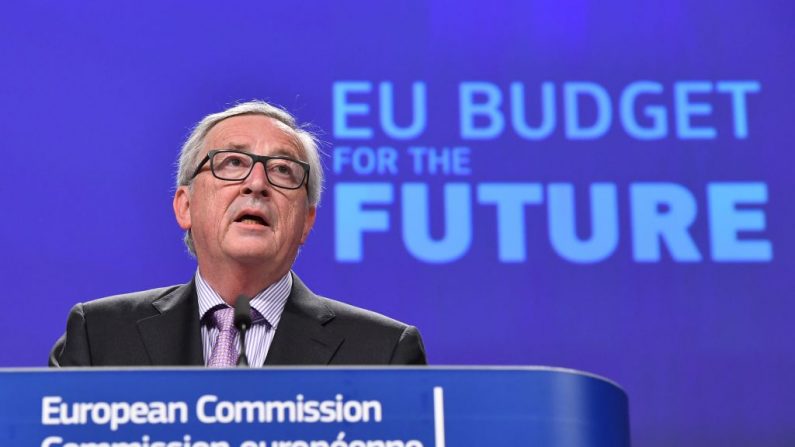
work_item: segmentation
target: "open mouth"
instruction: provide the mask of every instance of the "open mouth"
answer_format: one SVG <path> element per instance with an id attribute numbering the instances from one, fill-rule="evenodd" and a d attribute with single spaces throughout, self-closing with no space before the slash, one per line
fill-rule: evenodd
<path id="1" fill-rule="evenodd" d="M 249 214 L 244 214 L 235 220 L 235 222 L 252 225 L 269 226 L 267 222 L 263 217 L 255 215 Z"/>

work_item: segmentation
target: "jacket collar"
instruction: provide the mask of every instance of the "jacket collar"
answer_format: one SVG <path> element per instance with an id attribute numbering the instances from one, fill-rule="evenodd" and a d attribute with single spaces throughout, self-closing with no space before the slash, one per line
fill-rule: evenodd
<path id="1" fill-rule="evenodd" d="M 204 365 L 203 356 L 197 296 L 194 280 L 158 298 L 151 303 L 158 314 L 142 319 L 137 322 L 138 329 L 152 365 Z"/>
<path id="2" fill-rule="evenodd" d="M 325 302 L 308 289 L 295 274 L 291 273 L 293 277 L 293 286 L 285 307 L 274 338 L 265 361 L 265 365 L 328 365 L 344 339 L 329 328 L 328 323 L 334 319 L 335 315 Z"/>

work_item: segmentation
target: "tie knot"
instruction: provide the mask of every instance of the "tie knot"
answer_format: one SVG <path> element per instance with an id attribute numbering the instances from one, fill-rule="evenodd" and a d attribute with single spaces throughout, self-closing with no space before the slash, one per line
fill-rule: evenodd
<path id="1" fill-rule="evenodd" d="M 234 309 L 230 307 L 219 307 L 213 312 L 212 316 L 212 320 L 215 327 L 222 331 L 226 331 L 234 329 Z"/>

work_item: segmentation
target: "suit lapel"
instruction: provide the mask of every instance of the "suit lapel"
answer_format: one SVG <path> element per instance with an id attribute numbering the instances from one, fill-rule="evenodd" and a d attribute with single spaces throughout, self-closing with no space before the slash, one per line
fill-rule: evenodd
<path id="1" fill-rule="evenodd" d="M 152 364 L 153 365 L 203 365 L 203 357 L 198 305 L 194 281 L 191 282 L 156 300 L 152 304 L 159 314 L 137 321 L 138 329 Z"/>
<path id="2" fill-rule="evenodd" d="M 286 303 L 274 338 L 266 358 L 265 365 L 328 365 L 344 339 L 332 331 L 326 326 L 334 317 L 333 311 L 305 286 L 296 275 L 291 273 L 293 277 L 293 287 Z"/>

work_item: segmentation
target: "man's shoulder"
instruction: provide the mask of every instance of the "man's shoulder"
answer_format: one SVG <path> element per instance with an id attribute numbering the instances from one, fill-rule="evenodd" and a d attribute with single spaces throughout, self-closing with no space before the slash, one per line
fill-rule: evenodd
<path id="1" fill-rule="evenodd" d="M 150 311 L 155 302 L 173 293 L 179 289 L 186 286 L 185 284 L 175 285 L 109 296 L 81 303 L 84 312 L 97 313 L 112 313 L 133 314 L 144 311 Z"/>
<path id="2" fill-rule="evenodd" d="M 367 310 L 342 302 L 315 295 L 334 315 L 328 322 L 327 329 L 345 342 L 335 356 L 331 364 L 427 364 L 423 342 L 417 328 L 373 311 Z"/>
<path id="3" fill-rule="evenodd" d="M 323 296 L 316 295 L 317 298 L 331 310 L 334 315 L 334 319 L 341 323 L 354 323 L 366 325 L 387 330 L 392 330 L 401 332 L 405 330 L 409 325 L 374 311 L 368 310 Z"/>
<path id="4" fill-rule="evenodd" d="M 191 316 L 199 312 L 190 306 L 192 283 L 185 285 L 172 286 L 110 296 L 76 304 L 69 313 L 66 332 L 56 343 L 51 352 L 49 364 L 53 366 L 124 366 L 162 364 L 192 364 L 195 352 L 201 360 L 201 348 L 192 349 L 190 343 L 185 343 L 194 333 L 198 333 L 198 325 L 192 332 Z M 173 355 L 164 355 L 153 360 L 152 353 L 162 353 L 162 347 L 169 343 L 187 346 L 173 350 Z M 152 318 L 164 315 L 168 309 L 180 309 L 166 318 Z"/>
<path id="5" fill-rule="evenodd" d="M 304 284 L 297 275 L 293 275 L 293 288 L 287 312 L 291 311 L 306 315 L 327 325 L 338 328 L 355 328 L 369 332 L 375 331 L 382 332 L 403 333 L 409 325 L 376 312 L 368 310 L 340 301 L 323 296 L 315 293 Z"/>

